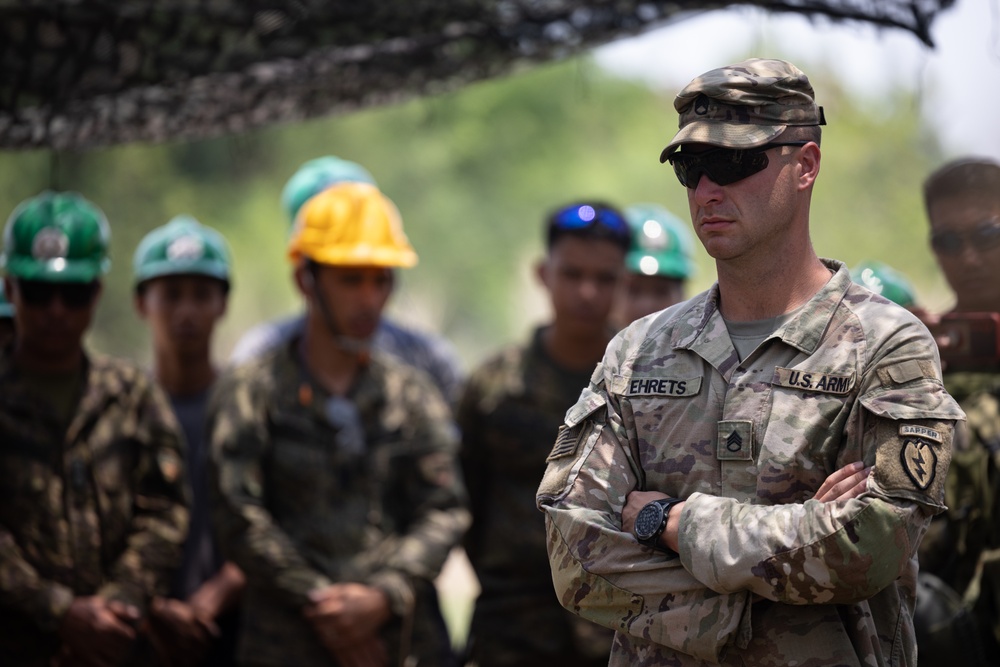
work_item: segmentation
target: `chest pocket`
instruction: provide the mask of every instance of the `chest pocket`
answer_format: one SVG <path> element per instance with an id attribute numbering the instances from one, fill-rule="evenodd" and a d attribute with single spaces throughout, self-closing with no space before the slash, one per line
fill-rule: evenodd
<path id="1" fill-rule="evenodd" d="M 321 505 L 328 505 L 338 499 L 355 495 L 357 491 L 367 486 L 367 470 L 365 453 L 354 446 L 340 446 L 337 429 L 310 415 L 281 414 L 273 416 L 272 431 L 272 445 L 269 455 L 269 465 L 265 470 L 265 498 L 300 505 L 302 511 L 311 512 Z"/>

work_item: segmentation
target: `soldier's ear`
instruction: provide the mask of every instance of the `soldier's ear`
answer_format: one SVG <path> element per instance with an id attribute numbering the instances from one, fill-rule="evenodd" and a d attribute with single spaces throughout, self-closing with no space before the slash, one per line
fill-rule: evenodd
<path id="1" fill-rule="evenodd" d="M 537 261 L 534 267 L 535 276 L 539 283 L 547 289 L 549 288 L 549 265 L 547 259 L 542 259 Z"/>
<path id="2" fill-rule="evenodd" d="M 305 262 L 297 264 L 293 273 L 295 284 L 302 295 L 307 298 L 312 298 L 315 292 L 315 278 L 313 273 Z"/>

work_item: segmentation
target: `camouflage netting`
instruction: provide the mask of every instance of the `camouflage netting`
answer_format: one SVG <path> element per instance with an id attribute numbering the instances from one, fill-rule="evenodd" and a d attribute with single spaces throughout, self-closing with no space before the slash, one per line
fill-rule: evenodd
<path id="1" fill-rule="evenodd" d="M 237 132 L 275 122 L 287 122 L 438 91 L 509 70 L 514 64 L 558 58 L 679 18 L 690 12 L 729 6 L 732 2 L 704 0 L 398 0 L 336 2 L 319 0 L 0 0 L 0 148 L 82 148 L 121 142 L 205 137 L 225 132 Z M 741 4 L 906 29 L 930 45 L 929 27 L 937 13 L 953 4 L 955 0 L 753 0 Z"/>

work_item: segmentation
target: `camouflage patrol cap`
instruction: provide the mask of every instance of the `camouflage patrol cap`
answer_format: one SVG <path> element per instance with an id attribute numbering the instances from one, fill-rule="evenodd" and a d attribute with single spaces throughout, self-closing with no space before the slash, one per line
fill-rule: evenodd
<path id="1" fill-rule="evenodd" d="M 769 143 L 777 137 L 789 126 L 814 126 L 826 124 L 822 108 L 815 103 L 813 89 L 806 75 L 789 62 L 773 59 L 752 59 L 709 71 L 694 79 L 675 98 L 674 105 L 679 115 L 679 130 L 660 156 L 661 163 L 684 143 L 702 143 L 729 148 L 753 148 Z"/>

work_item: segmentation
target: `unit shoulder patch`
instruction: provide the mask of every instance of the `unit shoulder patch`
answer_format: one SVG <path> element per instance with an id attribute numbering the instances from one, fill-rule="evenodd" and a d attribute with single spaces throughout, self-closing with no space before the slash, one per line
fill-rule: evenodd
<path id="1" fill-rule="evenodd" d="M 926 441 L 920 438 L 911 437 L 904 439 L 900 454 L 901 461 L 903 469 L 916 487 L 925 491 L 934 481 L 937 463 L 937 456 L 932 446 Z"/>

